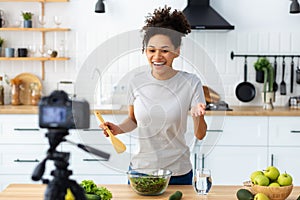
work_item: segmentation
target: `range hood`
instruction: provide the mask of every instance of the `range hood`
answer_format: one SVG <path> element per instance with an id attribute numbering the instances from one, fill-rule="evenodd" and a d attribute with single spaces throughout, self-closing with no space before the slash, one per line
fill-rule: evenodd
<path id="1" fill-rule="evenodd" d="M 183 11 L 187 19 L 190 24 L 192 29 L 209 29 L 213 30 L 224 29 L 234 29 L 234 26 L 230 24 L 219 14 L 209 5 L 209 0 L 188 0 L 188 4 L 186 8 Z"/>

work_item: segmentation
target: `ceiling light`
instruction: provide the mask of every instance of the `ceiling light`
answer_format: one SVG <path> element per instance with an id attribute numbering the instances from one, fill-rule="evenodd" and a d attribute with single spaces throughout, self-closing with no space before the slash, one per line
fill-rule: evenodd
<path id="1" fill-rule="evenodd" d="M 98 0 L 97 4 L 96 2 L 95 11 L 97 13 L 105 13 L 105 6 L 103 2 L 103 0 Z"/>
<path id="2" fill-rule="evenodd" d="M 300 6 L 298 0 L 292 0 L 292 2 L 290 6 L 290 13 L 295 14 L 296 13 L 300 13 Z"/>

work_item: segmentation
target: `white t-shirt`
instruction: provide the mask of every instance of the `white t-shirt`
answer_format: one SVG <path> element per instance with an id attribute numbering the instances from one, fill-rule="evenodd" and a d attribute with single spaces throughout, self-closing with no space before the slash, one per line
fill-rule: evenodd
<path id="1" fill-rule="evenodd" d="M 185 135 L 187 127 L 187 120 L 188 112 L 192 107 L 198 103 L 205 103 L 201 80 L 196 75 L 182 71 L 178 71 L 176 75 L 167 80 L 158 80 L 154 78 L 149 70 L 135 74 L 129 84 L 129 105 L 133 105 L 135 117 L 137 121 L 138 135 L 138 146 L 136 154 L 132 157 L 131 166 L 133 169 L 140 168 L 163 168 L 170 169 L 174 175 L 182 175 L 187 173 L 193 168 L 190 160 L 190 152 L 185 140 Z"/>

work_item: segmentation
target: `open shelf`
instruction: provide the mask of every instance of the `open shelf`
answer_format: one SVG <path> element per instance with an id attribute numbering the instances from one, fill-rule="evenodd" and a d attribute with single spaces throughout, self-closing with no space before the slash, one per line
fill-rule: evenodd
<path id="1" fill-rule="evenodd" d="M 4 28 L 0 28 L 0 31 L 30 31 L 35 32 L 33 31 L 38 32 L 59 32 L 70 31 L 70 29 L 68 28 L 27 28 L 11 27 L 6 27 Z"/>
<path id="2" fill-rule="evenodd" d="M 70 31 L 70 28 L 59 28 L 55 27 L 53 28 L 41 27 L 43 28 L 37 27 L 30 28 L 16 27 L 2 27 L 4 28 L 0 28 L 0 32 L 5 31 L 27 32 L 40 32 L 42 36 L 42 40 L 41 42 L 43 45 L 46 44 L 46 40 L 45 36 L 47 32 L 65 32 Z M 44 80 L 45 76 L 45 62 L 48 61 L 66 61 L 70 59 L 69 57 L 0 57 L 0 61 L 39 61 L 41 62 L 42 72 L 42 80 Z M 41 15 L 44 16 L 45 14 L 45 3 L 50 2 L 69 2 L 69 0 L 0 0 L 0 2 L 37 2 L 41 3 Z"/>
<path id="3" fill-rule="evenodd" d="M 0 2 L 39 2 L 43 3 L 50 2 L 69 2 L 69 0 L 0 0 Z"/>
<path id="4" fill-rule="evenodd" d="M 0 57 L 0 61 L 65 61 L 70 59 L 71 58 L 65 57 Z"/>

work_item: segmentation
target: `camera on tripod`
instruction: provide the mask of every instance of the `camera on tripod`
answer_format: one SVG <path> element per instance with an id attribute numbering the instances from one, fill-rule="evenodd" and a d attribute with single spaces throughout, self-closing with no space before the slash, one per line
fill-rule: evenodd
<path id="1" fill-rule="evenodd" d="M 62 129 L 80 129 L 89 128 L 90 122 L 90 110 L 88 102 L 86 101 L 70 100 L 66 92 L 59 90 L 55 90 L 57 91 L 52 92 L 50 96 L 44 97 L 40 100 L 39 107 L 39 125 L 41 128 Z"/>
<path id="2" fill-rule="evenodd" d="M 56 149 L 61 142 L 67 142 L 76 146 L 87 152 L 98 156 L 108 160 L 111 154 L 109 154 L 89 146 L 82 144 L 77 144 L 64 138 L 69 134 L 69 129 L 82 129 L 89 128 L 90 122 L 90 110 L 88 102 L 84 101 L 77 101 L 69 99 L 67 92 L 56 90 L 49 95 L 51 96 L 43 97 L 39 103 L 39 126 L 42 128 L 46 128 L 49 130 L 46 134 L 50 146 L 44 159 L 38 164 L 34 170 L 31 178 L 35 181 L 41 180 L 48 185 L 45 192 L 44 200 L 64 200 L 68 187 L 75 197 L 76 200 L 86 200 L 85 193 L 82 187 L 74 180 L 68 179 L 72 174 L 72 170 L 68 170 L 70 153 L 57 151 Z M 51 171 L 51 175 L 54 177 L 53 180 L 43 179 L 43 177 L 45 170 L 47 160 L 53 160 L 56 169 Z"/>

